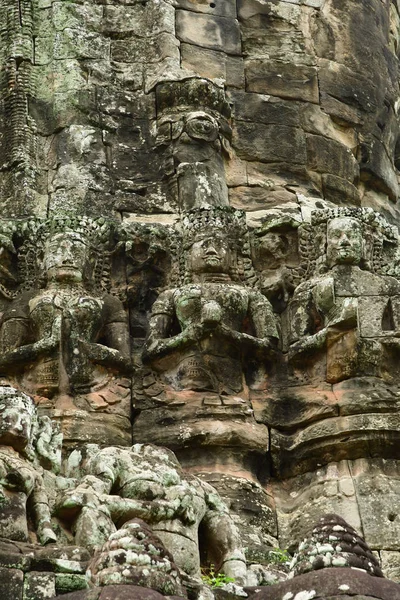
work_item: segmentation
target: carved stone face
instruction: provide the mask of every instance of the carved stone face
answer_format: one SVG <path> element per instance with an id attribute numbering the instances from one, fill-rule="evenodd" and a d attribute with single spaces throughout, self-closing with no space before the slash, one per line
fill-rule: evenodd
<path id="1" fill-rule="evenodd" d="M 70 233 L 61 233 L 56 235 L 50 240 L 46 244 L 44 260 L 44 268 L 49 281 L 55 281 L 73 283 L 78 283 L 82 281 L 84 269 L 88 259 L 87 251 L 87 247 L 83 240 L 78 234 Z"/>
<path id="2" fill-rule="evenodd" d="M 192 139 L 205 141 L 208 142 L 212 142 L 217 139 L 219 130 L 218 123 L 215 119 L 206 113 L 196 112 L 188 115 L 187 121 L 185 127 L 185 131 Z"/>
<path id="3" fill-rule="evenodd" d="M 14 396 L 12 399 L 6 399 L 6 404 L 0 404 L 0 444 L 11 446 L 18 450 L 25 448 L 29 442 L 32 430 L 32 413 L 28 408 L 23 397 Z"/>
<path id="4" fill-rule="evenodd" d="M 356 219 L 345 217 L 332 219 L 328 224 L 327 229 L 327 258 L 329 266 L 333 266 L 337 264 L 345 264 L 356 265 L 360 263 L 362 256 L 362 232 L 360 223 Z"/>
<path id="5" fill-rule="evenodd" d="M 189 262 L 189 268 L 192 273 L 230 273 L 233 258 L 232 251 L 227 240 L 221 236 L 211 236 L 211 235 L 193 243 L 190 251 Z"/>

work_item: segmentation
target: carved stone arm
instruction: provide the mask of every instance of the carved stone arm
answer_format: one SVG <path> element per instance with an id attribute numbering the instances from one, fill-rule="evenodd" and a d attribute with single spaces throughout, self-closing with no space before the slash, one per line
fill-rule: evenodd
<path id="1" fill-rule="evenodd" d="M 47 494 L 43 482 L 42 477 L 38 474 L 35 484 L 35 487 L 30 498 L 32 507 L 33 515 L 38 537 L 41 544 L 44 545 L 57 542 L 57 537 L 51 527 L 51 518 Z"/>
<path id="2" fill-rule="evenodd" d="M 0 357 L 0 369 L 14 364 L 18 364 L 35 360 L 38 356 L 49 353 L 55 349 L 60 342 L 61 330 L 61 316 L 57 316 L 52 324 L 51 335 L 47 337 L 30 344 L 23 345 L 7 352 L 4 352 Z M 7 327 L 12 327 L 12 320 L 7 322 Z"/>
<path id="3" fill-rule="evenodd" d="M 279 337 L 276 321 L 270 302 L 259 292 L 255 291 L 251 293 L 249 300 L 249 308 L 248 310 L 250 319 L 253 324 L 255 332 L 257 338 L 270 340 L 270 343 L 277 345 Z"/>
<path id="4" fill-rule="evenodd" d="M 121 498 L 120 496 L 104 495 L 101 498 L 102 502 L 106 505 L 111 515 L 112 519 L 119 528 L 127 521 L 133 518 L 140 518 L 149 523 L 164 521 L 168 521 L 177 518 L 179 509 L 179 498 L 172 501 L 160 500 L 146 501 L 127 498 Z"/>
<path id="5" fill-rule="evenodd" d="M 230 515 L 226 506 L 221 500 L 215 492 L 206 494 L 207 510 L 202 522 L 205 528 L 207 539 L 210 546 L 218 559 L 218 566 L 219 570 L 229 577 L 234 578 L 237 584 L 245 584 L 247 571 L 245 555 L 242 547 L 239 532 Z"/>
<path id="6" fill-rule="evenodd" d="M 191 346 L 208 335 L 210 330 L 201 323 L 197 323 L 189 326 L 183 331 L 172 337 L 168 338 L 158 338 L 154 333 L 150 333 L 145 344 L 142 356 L 142 359 L 144 363 L 161 358 L 174 351 L 179 351 Z"/>
<path id="7" fill-rule="evenodd" d="M 96 343 L 91 343 L 81 339 L 79 342 L 80 349 L 91 361 L 109 368 L 112 368 L 127 375 L 131 375 L 132 367 L 130 357 L 127 357 L 121 354 L 120 350 Z"/>
<path id="8" fill-rule="evenodd" d="M 290 346 L 288 351 L 289 361 L 301 360 L 306 355 L 314 353 L 320 351 L 325 348 L 326 344 L 328 331 L 328 327 L 326 327 L 314 334 L 307 337 L 306 336 L 294 343 Z"/>

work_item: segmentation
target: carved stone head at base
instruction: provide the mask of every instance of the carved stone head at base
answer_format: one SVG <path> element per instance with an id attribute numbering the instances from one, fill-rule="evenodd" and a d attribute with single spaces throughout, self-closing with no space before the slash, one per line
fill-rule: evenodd
<path id="1" fill-rule="evenodd" d="M 0 445 L 10 446 L 19 451 L 24 450 L 31 441 L 33 424 L 34 418 L 36 421 L 36 410 L 33 400 L 25 394 L 11 387 L 0 386 Z"/>

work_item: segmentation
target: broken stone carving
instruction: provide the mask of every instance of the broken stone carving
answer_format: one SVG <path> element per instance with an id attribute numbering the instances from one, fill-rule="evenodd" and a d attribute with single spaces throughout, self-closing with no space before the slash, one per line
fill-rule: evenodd
<path id="1" fill-rule="evenodd" d="M 315 570 L 331 567 L 348 567 L 363 570 L 371 575 L 379 577 L 383 576 L 378 560 L 371 551 L 363 538 L 359 536 L 355 530 L 338 515 L 324 515 L 312 530 L 310 537 L 301 542 L 291 565 L 291 572 L 296 576 Z"/>
<path id="2" fill-rule="evenodd" d="M 102 587 L 110 585 L 132 585 L 150 588 L 166 595 L 186 597 L 186 592 L 183 587 L 179 570 L 175 563 L 171 554 L 167 550 L 159 538 L 143 520 L 134 519 L 124 524 L 125 525 L 116 532 L 112 534 L 101 549 L 100 553 L 95 556 L 89 565 L 87 574 L 94 585 Z"/>
<path id="3" fill-rule="evenodd" d="M 41 461 L 43 457 L 49 466 L 53 466 L 59 471 L 61 439 L 59 434 L 47 420 L 43 423 L 38 419 L 35 404 L 29 396 L 13 388 L 0 386 L 0 468 L 1 476 L 0 499 L 0 536 L 7 539 L 25 542 L 32 539 L 33 532 L 27 529 L 31 518 L 39 541 L 42 545 L 55 542 L 57 538 L 51 527 L 51 518 L 48 498 L 42 475 Z"/>
<path id="4" fill-rule="evenodd" d="M 42 221 L 31 220 L 25 229 L 23 240 L 18 252 L 19 270 L 23 277 L 22 288 L 5 311 L 0 324 L 0 370 L 5 378 L 35 397 L 39 404 L 55 416 L 61 416 L 68 411 L 115 413 L 120 419 L 122 427 L 128 432 L 130 411 L 130 362 L 129 339 L 126 313 L 119 299 L 106 292 L 109 265 L 107 259 L 110 232 L 107 223 L 81 217 L 65 219 L 55 217 Z"/>
<path id="5" fill-rule="evenodd" d="M 59 500 L 56 512 L 66 522 L 70 521 L 75 535 L 75 542 L 93 551 L 102 547 L 110 537 L 130 519 L 138 517 L 146 521 L 172 554 L 176 563 L 184 573 L 200 580 L 200 551 L 229 576 L 233 576 L 240 584 L 246 580 L 246 564 L 237 529 L 230 516 L 227 508 L 213 487 L 193 476 L 185 475 L 174 454 L 167 449 L 154 446 L 137 444 L 130 448 L 109 447 L 102 449 L 90 448 L 90 456 L 83 468 L 84 476 L 75 489 L 71 489 Z M 199 527 L 203 531 L 199 540 Z"/>
<path id="6" fill-rule="evenodd" d="M 276 600 L 300 598 L 322 600 L 356 597 L 365 599 L 396 600 L 400 599 L 400 589 L 398 584 L 384 579 L 377 560 L 362 537 L 340 517 L 336 515 L 325 515 L 315 526 L 309 536 L 298 546 L 298 551 L 292 563 L 292 572 L 293 578 L 271 587 L 256 589 L 256 593 L 249 597 L 254 599 L 259 597 L 271 600 Z"/>
<path id="7" fill-rule="evenodd" d="M 157 143 L 165 147 L 172 153 L 171 159 L 172 163 L 171 176 L 177 178 L 179 207 L 185 210 L 203 206 L 229 206 L 228 191 L 225 179 L 224 164 L 224 156 L 229 157 L 231 134 L 231 129 L 229 124 L 230 108 L 222 88 L 207 79 L 192 78 L 184 80 L 159 84 L 156 89 L 157 107 Z"/>

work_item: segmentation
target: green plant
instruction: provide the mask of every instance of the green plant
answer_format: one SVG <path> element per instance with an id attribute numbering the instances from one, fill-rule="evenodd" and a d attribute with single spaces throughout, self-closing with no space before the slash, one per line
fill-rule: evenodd
<path id="1" fill-rule="evenodd" d="M 223 573 L 216 573 L 214 565 L 210 563 L 210 566 L 206 568 L 202 568 L 202 574 L 201 576 L 204 583 L 208 585 L 212 588 L 218 588 L 224 585 L 235 581 L 233 578 L 229 577 Z"/>
<path id="2" fill-rule="evenodd" d="M 273 564 L 281 564 L 290 562 L 292 558 L 290 554 L 289 554 L 287 550 L 283 550 L 279 548 L 274 548 L 268 552 L 268 562 L 272 563 Z"/>

